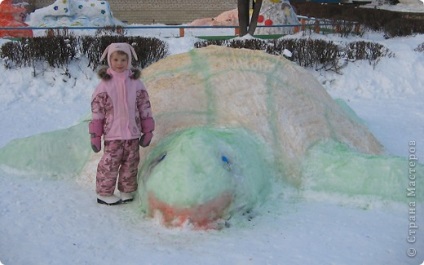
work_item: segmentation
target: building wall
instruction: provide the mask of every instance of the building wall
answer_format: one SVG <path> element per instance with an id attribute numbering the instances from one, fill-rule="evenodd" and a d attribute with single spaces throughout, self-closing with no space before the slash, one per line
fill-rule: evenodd
<path id="1" fill-rule="evenodd" d="M 125 21 L 131 24 L 135 23 L 140 24 L 163 23 L 164 24 L 180 24 L 190 22 L 197 18 L 214 17 L 225 11 L 237 8 L 237 0 L 109 0 L 108 3 L 110 4 L 114 17 L 122 21 Z M 53 4 L 55 0 L 31 0 L 30 2 L 34 2 L 35 8 L 41 8 Z"/>

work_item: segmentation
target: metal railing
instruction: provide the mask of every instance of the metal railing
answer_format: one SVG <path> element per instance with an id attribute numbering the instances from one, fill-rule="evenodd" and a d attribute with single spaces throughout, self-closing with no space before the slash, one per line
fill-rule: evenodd
<path id="1" fill-rule="evenodd" d="M 220 35 L 223 34 L 229 35 L 233 37 L 239 36 L 239 26 L 202 26 L 180 25 L 133 25 L 119 26 L 94 26 L 66 26 L 44 27 L 35 27 L 31 26 L 25 27 L 0 27 L 0 31 L 22 31 L 27 30 L 48 32 L 49 31 L 61 30 L 72 31 L 82 31 L 82 36 L 84 33 L 91 34 L 95 33 L 88 31 L 112 30 L 130 35 L 152 35 L 166 37 L 179 37 L 192 36 L 197 37 L 206 36 L 208 29 L 211 33 Z M 265 26 L 263 25 L 258 25 L 257 28 L 293 28 L 294 33 L 308 29 L 312 30 L 317 33 L 321 33 L 323 29 L 331 29 L 336 31 L 334 23 L 327 20 L 321 20 L 299 16 L 300 22 L 299 24 L 289 25 L 285 24 Z"/>

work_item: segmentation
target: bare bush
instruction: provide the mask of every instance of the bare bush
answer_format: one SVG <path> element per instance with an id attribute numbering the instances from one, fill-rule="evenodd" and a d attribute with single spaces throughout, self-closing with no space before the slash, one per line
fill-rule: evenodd
<path id="1" fill-rule="evenodd" d="M 77 38 L 73 36 L 57 36 L 53 37 L 23 38 L 18 41 L 9 42 L 1 47 L 1 57 L 4 59 L 6 68 L 29 66 L 33 66 L 35 61 L 47 62 L 49 66 L 54 67 L 67 66 L 72 59 L 74 59 L 77 54 Z"/>
<path id="2" fill-rule="evenodd" d="M 100 58 L 105 48 L 112 42 L 126 42 L 131 44 L 134 48 L 139 60 L 134 62 L 133 66 L 143 68 L 156 61 L 168 55 L 168 48 L 166 43 L 155 38 L 132 37 L 116 36 L 88 37 L 90 36 L 76 38 L 72 35 L 64 34 L 60 34 L 53 32 L 55 34 L 51 34 L 46 37 L 28 38 L 23 38 L 19 40 L 5 43 L 1 48 L 1 54 L 6 68 L 13 68 L 29 66 L 34 67 L 36 63 L 45 62 L 52 67 L 66 66 L 81 53 L 86 55 L 89 60 L 89 66 L 94 70 L 101 64 Z"/>
<path id="3" fill-rule="evenodd" d="M 312 68 L 319 70 L 333 71 L 337 73 L 347 64 L 346 59 L 350 61 L 363 60 L 368 60 L 371 64 L 376 65 L 381 57 L 388 56 L 394 56 L 391 52 L 381 44 L 369 42 L 356 42 L 350 43 L 345 46 L 333 43 L 335 42 L 316 39 L 304 38 L 298 39 L 279 39 L 266 41 L 255 39 L 241 40 L 237 39 L 233 40 L 217 40 L 196 42 L 194 47 L 198 48 L 205 47 L 209 45 L 217 45 L 238 48 L 244 48 L 256 50 L 263 50 L 270 54 L 282 56 L 285 49 L 289 50 L 292 54 L 291 60 L 295 62 L 300 66 Z"/>
<path id="4" fill-rule="evenodd" d="M 421 43 L 421 44 L 417 46 L 414 50 L 415 51 L 420 52 L 424 52 L 424 43 Z"/>
<path id="5" fill-rule="evenodd" d="M 84 37 L 81 41 L 81 45 L 82 53 L 88 57 L 89 61 L 89 65 L 93 70 L 97 68 L 103 62 L 100 62 L 100 58 L 103 52 L 109 44 L 116 42 L 124 42 L 128 43 L 132 45 L 136 53 L 139 60 L 137 61 L 133 60 L 133 66 L 143 68 L 167 56 L 168 54 L 168 48 L 167 44 L 160 40 L 156 38 L 135 37 L 115 36 L 102 36 L 100 37 Z"/>

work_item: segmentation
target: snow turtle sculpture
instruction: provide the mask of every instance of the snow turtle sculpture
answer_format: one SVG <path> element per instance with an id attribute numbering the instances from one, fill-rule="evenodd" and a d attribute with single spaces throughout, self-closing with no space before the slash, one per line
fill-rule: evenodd
<path id="1" fill-rule="evenodd" d="M 159 211 L 167 224 L 180 224 L 187 220 L 198 225 L 204 225 L 235 210 L 247 210 L 263 198 L 269 184 L 263 179 L 275 175 L 299 187 L 302 181 L 301 165 L 308 149 L 316 143 L 330 139 L 347 144 L 354 150 L 364 153 L 377 154 L 382 152 L 382 147 L 365 126 L 359 123 L 331 98 L 322 86 L 305 70 L 284 58 L 257 51 L 212 46 L 168 57 L 152 65 L 143 71 L 143 78 L 149 91 L 157 126 L 154 139 L 150 148 L 142 150 L 142 157 L 147 157 L 139 174 L 142 186 L 139 190 L 145 210 L 151 215 Z M 230 166 L 236 171 L 226 171 L 221 169 Z M 252 145 L 251 149 L 241 149 L 242 145 Z M 165 137 L 170 137 L 166 143 L 160 143 Z M 249 192 L 255 200 L 247 200 Z M 252 135 L 246 139 L 245 134 Z"/>

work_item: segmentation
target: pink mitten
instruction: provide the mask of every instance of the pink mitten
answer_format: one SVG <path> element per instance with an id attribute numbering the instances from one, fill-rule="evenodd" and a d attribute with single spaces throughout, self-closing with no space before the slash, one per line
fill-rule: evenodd
<path id="1" fill-rule="evenodd" d="M 143 134 L 140 139 L 139 141 L 139 145 L 143 147 L 145 147 L 149 146 L 150 143 L 152 139 L 153 135 L 151 132 L 150 132 Z"/>
<path id="2" fill-rule="evenodd" d="M 153 118 L 149 117 L 150 118 L 142 119 L 141 121 L 142 133 L 145 133 L 154 131 L 155 127 L 155 123 Z"/>
<path id="3" fill-rule="evenodd" d="M 149 146 L 153 136 L 152 131 L 154 130 L 155 126 L 154 119 L 150 117 L 146 119 L 144 119 L 141 121 L 142 131 L 143 134 L 140 139 L 139 144 L 140 146 L 145 147 Z"/>
<path id="4" fill-rule="evenodd" d="M 89 126 L 89 132 L 91 136 L 91 146 L 94 152 L 98 153 L 101 149 L 101 137 L 103 134 L 103 125 L 104 121 L 99 119 L 94 120 L 90 121 Z"/>

